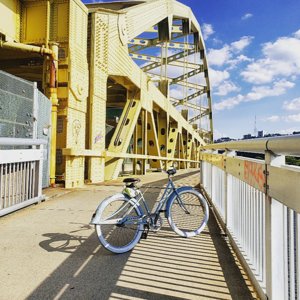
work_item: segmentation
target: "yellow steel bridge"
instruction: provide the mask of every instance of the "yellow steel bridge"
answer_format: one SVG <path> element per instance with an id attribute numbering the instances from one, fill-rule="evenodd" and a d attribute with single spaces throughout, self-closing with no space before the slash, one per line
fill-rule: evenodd
<path id="1" fill-rule="evenodd" d="M 300 300 L 300 167 L 287 164 L 286 156 L 300 156 L 300 135 L 213 144 L 213 133 L 210 84 L 204 43 L 199 25 L 190 8 L 174 0 L 149 0 L 91 4 L 86 6 L 80 0 L 0 0 L 0 93 L 4 71 L 30 81 L 51 100 L 52 110 L 50 180 L 53 185 L 57 179 L 64 180 L 66 188 L 82 186 L 85 181 L 95 183 L 117 178 L 121 171 L 144 175 L 147 170 L 175 166 L 179 169 L 200 168 L 202 190 L 212 207 L 224 234 L 218 233 L 209 226 L 207 234 L 199 236 L 199 241 L 177 245 L 177 240 L 171 238 L 156 250 L 156 259 L 151 244 L 146 244 L 152 251 L 148 259 L 167 271 L 162 277 L 165 290 L 157 289 L 157 273 L 153 273 L 153 288 L 163 297 L 168 294 L 178 296 L 177 288 L 183 298 L 192 299 L 246 299 L 226 290 L 224 286 L 243 286 L 230 278 L 227 283 L 217 277 L 217 285 L 206 280 L 215 275 L 212 270 L 218 268 L 219 254 L 224 251 L 213 251 L 209 233 L 220 238 L 222 243 L 229 241 L 248 275 L 260 299 L 287 300 Z M 0 137 L 0 216 L 43 199 L 41 181 L 44 148 L 42 139 L 13 139 Z M 91 255 L 75 268 L 64 262 L 36 291 L 43 293 L 50 287 L 55 287 L 57 299 L 68 291 L 69 283 L 97 257 L 93 249 Z M 63 226 L 71 226 L 68 235 L 45 233 L 47 239 L 52 237 L 55 244 L 66 236 L 71 242 L 75 233 L 88 229 L 80 223 L 65 222 L 65 208 L 60 208 L 64 200 L 59 205 L 48 203 L 55 208 L 38 212 L 38 221 L 30 217 L 20 223 L 40 229 L 40 220 L 58 217 L 64 224 L 50 224 L 61 233 Z M 80 208 L 73 209 L 67 218 L 82 218 L 82 188 L 70 196 Z M 170 264 L 170 256 L 162 247 L 182 250 L 176 270 L 173 265 L 163 265 L 163 254 Z M 5 255 L 23 249 L 9 245 L 15 240 L 9 232 L 2 248 L 11 250 L 1 256 L 5 267 Z M 126 287 L 131 280 L 125 265 L 118 283 Z M 192 275 L 184 282 L 166 277 L 174 272 L 177 276 L 182 271 Z M 149 282 L 142 279 L 132 288 L 144 291 L 149 296 Z M 189 254 L 193 257 L 202 248 L 197 258 L 204 263 L 204 267 L 195 261 L 183 262 Z M 16 218 L 12 218 L 12 231 L 20 239 Z M 98 283 L 102 280 L 94 280 L 94 287 L 106 291 L 106 287 Z M 63 287 L 62 280 L 69 271 L 71 280 Z M 22 232 L 21 245 L 33 236 L 31 230 L 29 238 Z M 134 260 L 144 253 L 142 247 L 130 259 Z M 148 268 L 144 260 L 138 265 L 139 271 Z M 30 262 L 29 274 L 33 269 L 25 249 L 26 258 L 21 263 Z M 3 283 L 10 277 L 4 266 Z M 20 88 L 18 98 L 28 101 Z M 189 172 L 187 180 L 200 179 L 198 174 L 193 177 Z M 196 289 L 191 290 L 191 277 L 195 279 Z M 27 249 L 36 250 L 36 236 L 32 245 Z M 241 153 L 259 154 L 255 159 Z M 91 198 L 95 197 L 95 186 L 92 186 Z M 105 188 L 100 187 L 98 192 L 105 195 Z M 15 146 L 18 148 L 6 150 L 5 146 Z M 82 285 L 91 291 L 89 282 Z M 118 295 L 113 299 L 130 299 Z M 207 252 L 208 257 L 203 259 L 202 251 Z M 216 286 L 222 288 L 216 297 Z M 70 262 L 77 264 L 78 255 Z M 47 240 L 45 249 L 51 252 Z M 203 268 L 208 273 L 201 278 Z M 22 257 L 19 252 L 13 259 Z M 12 85 L 6 94 L 12 93 Z M 0 105 L 1 118 L 4 110 Z M 112 282 L 110 288 L 118 285 Z M 85 206 L 92 205 L 87 200 Z"/>
<path id="2" fill-rule="evenodd" d="M 52 129 L 50 178 L 53 185 L 56 178 L 64 180 L 66 188 L 80 186 L 87 180 L 93 183 L 115 178 L 123 171 L 128 169 L 137 174 L 144 174 L 148 168 L 168 168 L 171 164 L 181 168 L 198 167 L 200 146 L 212 141 L 212 120 L 210 87 L 205 49 L 200 27 L 190 8 L 174 0 L 156 0 L 101 3 L 86 5 L 77 0 L 32 1 L 0 0 L 0 69 L 28 80 L 37 82 L 38 86 L 52 101 Z"/>

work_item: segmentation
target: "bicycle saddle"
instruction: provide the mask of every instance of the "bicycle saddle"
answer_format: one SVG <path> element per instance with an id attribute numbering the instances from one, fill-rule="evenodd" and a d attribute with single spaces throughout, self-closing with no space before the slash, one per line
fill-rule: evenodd
<path id="1" fill-rule="evenodd" d="M 125 178 L 123 181 L 123 183 L 129 184 L 132 183 L 140 182 L 140 179 L 138 178 Z"/>
<path id="2" fill-rule="evenodd" d="M 168 175 L 172 175 L 176 174 L 176 169 L 175 168 L 167 170 Z"/>

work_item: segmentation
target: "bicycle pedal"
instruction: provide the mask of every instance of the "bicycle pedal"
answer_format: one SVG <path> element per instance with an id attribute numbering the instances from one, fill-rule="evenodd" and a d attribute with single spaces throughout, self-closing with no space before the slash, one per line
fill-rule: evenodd
<path id="1" fill-rule="evenodd" d="M 141 238 L 142 239 L 147 239 L 148 233 L 147 232 L 143 232 Z"/>

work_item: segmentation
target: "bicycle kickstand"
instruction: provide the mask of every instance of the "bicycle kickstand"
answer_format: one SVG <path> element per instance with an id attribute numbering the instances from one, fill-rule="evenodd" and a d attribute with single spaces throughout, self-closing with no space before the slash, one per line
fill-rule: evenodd
<path id="1" fill-rule="evenodd" d="M 141 239 L 147 239 L 147 238 L 149 231 L 149 225 L 146 224 L 144 227 L 143 233 L 142 234 Z"/>

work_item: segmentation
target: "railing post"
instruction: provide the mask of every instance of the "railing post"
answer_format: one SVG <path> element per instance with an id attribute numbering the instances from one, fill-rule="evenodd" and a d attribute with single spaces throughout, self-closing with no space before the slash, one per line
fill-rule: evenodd
<path id="1" fill-rule="evenodd" d="M 41 153 L 42 151 L 42 156 L 40 160 L 39 159 L 39 164 L 38 177 L 39 175 L 38 182 L 38 195 L 36 196 L 41 197 L 42 195 L 42 186 L 43 170 L 43 166 L 45 157 L 45 153 L 44 150 L 45 152 L 44 146 L 42 143 L 40 146 Z"/>
<path id="2" fill-rule="evenodd" d="M 229 182 L 229 177 L 226 168 L 226 158 L 228 157 L 232 157 L 236 156 L 236 151 L 225 150 L 224 170 L 225 174 L 225 180 L 224 185 L 225 183 L 224 190 L 224 220 L 225 226 L 224 230 L 226 235 L 227 233 L 228 220 L 229 202 L 232 197 L 232 182 Z"/>
<path id="3" fill-rule="evenodd" d="M 265 179 L 266 177 L 265 186 L 265 250 L 265 274 L 266 294 L 268 299 L 273 300 L 278 299 L 283 299 L 280 294 L 285 292 L 278 286 L 277 286 L 279 282 L 283 281 L 274 279 L 279 276 L 276 271 L 277 267 L 276 267 L 278 255 L 276 255 L 276 251 L 281 251 L 275 246 L 280 246 L 276 241 L 280 241 L 280 239 L 275 239 L 275 234 L 276 236 L 280 233 L 275 230 L 274 222 L 272 222 L 272 217 L 274 221 L 274 216 L 272 216 L 272 205 L 274 205 L 273 201 L 269 194 L 268 177 L 268 166 L 282 166 L 285 162 L 285 156 L 277 156 L 269 151 L 265 151 Z M 281 270 L 282 278 L 284 278 L 284 270 Z"/>
<path id="4" fill-rule="evenodd" d="M 38 102 L 38 91 L 37 84 L 38 83 L 34 82 L 34 90 L 33 107 L 33 117 L 32 115 L 33 121 L 33 139 L 37 139 L 38 138 L 38 134 L 37 130 L 38 126 L 38 107 L 39 103 Z"/>

